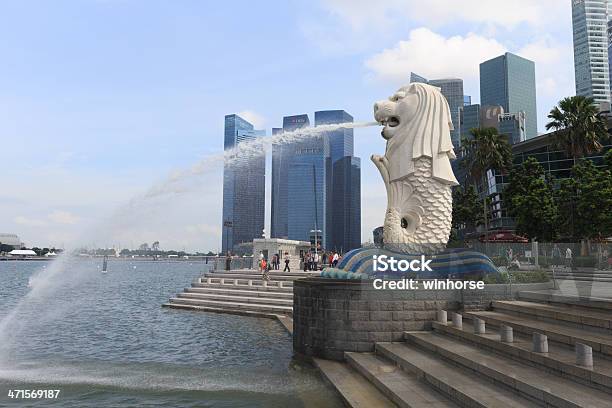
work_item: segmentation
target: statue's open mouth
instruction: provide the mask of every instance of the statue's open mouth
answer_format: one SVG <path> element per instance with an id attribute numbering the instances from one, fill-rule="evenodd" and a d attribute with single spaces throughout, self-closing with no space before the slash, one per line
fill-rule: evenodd
<path id="1" fill-rule="evenodd" d="M 399 118 L 395 116 L 392 116 L 390 117 L 380 123 L 384 126 L 395 127 L 399 125 L 400 123 Z"/>

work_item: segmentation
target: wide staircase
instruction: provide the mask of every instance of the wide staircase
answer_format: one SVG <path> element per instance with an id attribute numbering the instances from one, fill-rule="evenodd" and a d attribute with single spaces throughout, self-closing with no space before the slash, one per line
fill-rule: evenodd
<path id="1" fill-rule="evenodd" d="M 349 406 L 358 407 L 390 406 L 415 407 L 612 407 L 612 300 L 590 300 L 573 296 L 560 297 L 538 292 L 526 292 L 519 295 L 519 301 L 494 301 L 490 311 L 472 311 L 459 314 L 448 313 L 449 321 L 439 312 L 438 322 L 432 322 L 433 331 L 405 332 L 405 342 L 393 343 L 377 343 L 373 353 L 345 353 L 346 363 L 317 359 L 316 362 L 325 376 L 334 384 Z"/>
<path id="2" fill-rule="evenodd" d="M 275 317 L 284 315 L 291 316 L 293 312 L 293 282 L 298 279 L 314 276 L 319 276 L 321 272 L 296 272 L 284 273 L 280 271 L 269 271 L 269 281 L 264 281 L 259 271 L 248 269 L 208 272 L 191 284 L 191 286 L 175 296 L 162 306 L 166 307 L 222 313 L 227 313 L 263 317 Z"/>

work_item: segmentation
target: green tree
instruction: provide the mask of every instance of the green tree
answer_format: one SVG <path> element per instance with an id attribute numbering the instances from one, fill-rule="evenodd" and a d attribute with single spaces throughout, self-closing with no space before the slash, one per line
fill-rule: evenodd
<path id="1" fill-rule="evenodd" d="M 458 230 L 462 229 L 473 230 L 482 223 L 482 210 L 476 190 L 473 185 L 469 185 L 464 188 L 459 186 L 453 190 L 452 226 L 453 229 Z"/>
<path id="2" fill-rule="evenodd" d="M 574 158 L 579 158 L 600 151 L 602 147 L 600 140 L 604 140 L 608 137 L 607 130 L 607 125 L 605 117 L 599 114 L 599 108 L 595 105 L 593 97 L 573 96 L 562 99 L 549 113 L 548 118 L 552 120 L 545 126 L 547 130 L 555 130 L 556 142 L 557 147 L 563 150 L 570 156 Z"/>
<path id="3" fill-rule="evenodd" d="M 530 157 L 510 172 L 510 182 L 505 188 L 503 193 L 509 214 L 515 218 L 516 228 L 517 233 L 532 239 L 539 239 L 549 241 L 555 240 L 558 234 L 559 215 L 554 193 L 554 185 L 550 177 L 546 175 L 544 169 L 534 157 Z"/>
<path id="4" fill-rule="evenodd" d="M 512 161 L 512 151 L 506 135 L 499 134 L 497 128 L 475 128 L 470 130 L 471 138 L 462 140 L 462 145 L 464 158 L 462 164 L 469 172 L 474 183 L 480 181 L 483 193 L 483 201 L 482 206 L 485 230 L 488 231 L 487 203 L 488 193 L 488 186 L 486 175 L 488 170 L 493 170 L 503 174 L 511 167 Z"/>
<path id="5" fill-rule="evenodd" d="M 609 149 L 604 155 L 603 160 L 604 158 L 604 162 L 608 170 L 612 171 L 612 149 Z"/>
<path id="6" fill-rule="evenodd" d="M 592 161 L 583 159 L 576 163 L 572 169 L 572 178 L 562 180 L 560 188 L 557 194 L 561 219 L 565 221 L 560 223 L 563 227 L 562 232 L 565 236 L 578 239 L 587 239 L 599 237 L 607 237 L 612 235 L 612 172 L 608 169 L 598 169 Z"/>

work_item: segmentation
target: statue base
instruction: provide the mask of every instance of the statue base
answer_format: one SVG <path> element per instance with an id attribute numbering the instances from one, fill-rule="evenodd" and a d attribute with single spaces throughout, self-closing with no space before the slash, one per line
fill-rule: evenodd
<path id="1" fill-rule="evenodd" d="M 431 270 L 420 271 L 416 272 L 410 271 L 382 271 L 374 269 L 374 257 L 380 257 L 386 255 L 388 259 L 392 257 L 398 261 L 403 260 L 408 261 L 421 260 L 423 255 L 392 251 L 384 248 L 361 248 L 350 251 L 346 254 L 336 268 L 326 268 L 322 273 L 322 277 L 335 279 L 362 280 L 367 280 L 376 278 L 393 279 L 413 278 L 418 279 L 470 279 L 479 280 L 488 275 L 500 275 L 499 271 L 487 255 L 470 249 L 446 249 L 435 254 L 425 255 L 426 260 L 432 260 L 428 265 Z"/>

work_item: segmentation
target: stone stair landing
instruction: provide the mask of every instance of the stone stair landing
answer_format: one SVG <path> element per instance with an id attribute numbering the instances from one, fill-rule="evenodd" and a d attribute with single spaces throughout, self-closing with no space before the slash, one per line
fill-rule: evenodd
<path id="1" fill-rule="evenodd" d="M 319 276 L 320 272 L 295 272 L 285 273 L 278 271 L 270 271 L 270 280 L 265 283 L 262 279 L 262 275 L 259 271 L 242 269 L 238 270 L 207 272 L 183 292 L 178 294 L 162 306 L 172 308 L 193 310 L 220 313 L 226 313 L 260 317 L 276 318 L 280 316 L 292 316 L 293 310 L 293 281 L 313 276 Z"/>

